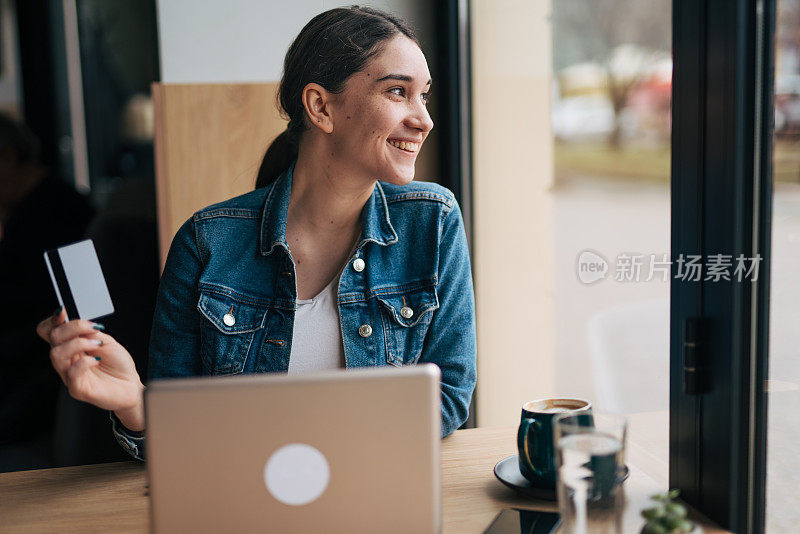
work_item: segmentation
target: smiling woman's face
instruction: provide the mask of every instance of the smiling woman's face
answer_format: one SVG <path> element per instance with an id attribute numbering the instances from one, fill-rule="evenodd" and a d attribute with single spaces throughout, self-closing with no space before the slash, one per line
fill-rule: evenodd
<path id="1" fill-rule="evenodd" d="M 336 150 L 335 157 L 370 177 L 402 185 L 413 181 L 416 157 L 433 124 L 426 107 L 431 78 L 424 55 L 416 43 L 401 34 L 386 42 L 383 50 L 368 63 L 365 69 L 351 76 L 346 82 L 344 91 L 336 97 L 332 109 L 334 128 L 332 140 Z"/>

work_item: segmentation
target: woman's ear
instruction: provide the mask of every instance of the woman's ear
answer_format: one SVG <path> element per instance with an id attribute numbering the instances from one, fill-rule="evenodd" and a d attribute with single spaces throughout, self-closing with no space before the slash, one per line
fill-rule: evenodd
<path id="1" fill-rule="evenodd" d="M 319 128 L 325 133 L 329 134 L 333 132 L 334 128 L 333 119 L 330 113 L 330 105 L 333 95 L 320 85 L 315 83 L 310 83 L 305 86 L 302 95 L 302 101 L 311 124 Z"/>

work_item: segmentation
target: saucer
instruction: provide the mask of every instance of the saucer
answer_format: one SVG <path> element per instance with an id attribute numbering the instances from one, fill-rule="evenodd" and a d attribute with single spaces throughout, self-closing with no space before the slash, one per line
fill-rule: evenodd
<path id="1" fill-rule="evenodd" d="M 530 481 L 523 476 L 519 470 L 518 455 L 515 454 L 500 461 L 494 466 L 494 474 L 503 484 L 510 488 L 515 490 L 524 495 L 544 500 L 557 501 L 557 496 L 555 488 L 540 486 Z M 621 481 L 625 481 L 629 475 L 629 470 L 627 466 L 624 466 L 621 476 Z"/>

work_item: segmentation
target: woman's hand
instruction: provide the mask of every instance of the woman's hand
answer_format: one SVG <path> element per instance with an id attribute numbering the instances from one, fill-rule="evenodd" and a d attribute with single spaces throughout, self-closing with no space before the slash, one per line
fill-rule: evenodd
<path id="1" fill-rule="evenodd" d="M 144 389 L 133 360 L 127 350 L 110 336 L 94 328 L 95 323 L 79 319 L 67 321 L 63 308 L 56 314 L 40 322 L 37 327 L 37 334 L 51 345 L 50 356 L 52 364 L 66 386 L 71 396 L 78 400 L 90 403 L 102 409 L 114 411 L 124 426 L 131 430 L 144 430 L 144 414 L 142 393 Z"/>

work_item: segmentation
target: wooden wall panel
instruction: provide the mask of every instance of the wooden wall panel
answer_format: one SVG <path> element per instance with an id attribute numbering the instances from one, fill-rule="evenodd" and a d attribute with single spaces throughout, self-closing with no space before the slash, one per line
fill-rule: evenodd
<path id="1" fill-rule="evenodd" d="M 155 113 L 155 142 L 158 219 L 161 263 L 163 267 L 170 244 L 177 230 L 195 211 L 206 206 L 252 190 L 261 160 L 268 144 L 285 129 L 286 123 L 280 116 L 274 103 L 278 83 L 254 83 L 250 84 L 152 84 Z"/>

